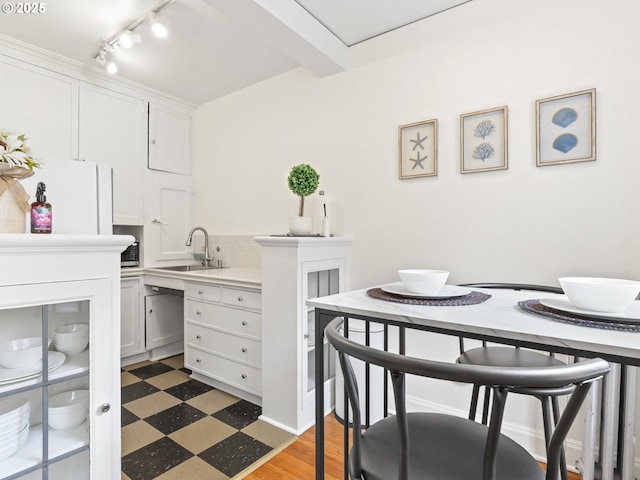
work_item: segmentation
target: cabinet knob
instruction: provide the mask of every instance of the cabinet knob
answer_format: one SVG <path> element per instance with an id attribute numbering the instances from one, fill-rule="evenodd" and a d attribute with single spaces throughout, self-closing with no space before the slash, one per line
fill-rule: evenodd
<path id="1" fill-rule="evenodd" d="M 154 310 L 150 308 L 148 311 L 148 313 L 152 313 L 153 311 Z"/>
<path id="2" fill-rule="evenodd" d="M 203 295 L 204 291 L 203 293 L 203 290 L 198 290 L 198 294 L 201 295 Z"/>
<path id="3" fill-rule="evenodd" d="M 246 379 L 247 377 L 247 375 L 245 374 L 243 374 L 241 375 L 242 379 Z"/>
<path id="4" fill-rule="evenodd" d="M 307 333 L 306 332 L 303 336 L 304 339 L 309 339 L 310 335 Z"/>
<path id="5" fill-rule="evenodd" d="M 109 403 L 105 403 L 101 405 L 99 409 L 101 413 L 105 413 L 109 412 L 111 407 Z"/>
<path id="6" fill-rule="evenodd" d="M 199 333 L 197 336 L 196 334 L 196 339 L 199 339 L 197 340 L 201 339 L 201 335 Z"/>
<path id="7" fill-rule="evenodd" d="M 249 323 L 245 320 L 243 320 L 242 323 L 243 326 L 245 326 Z"/>
<path id="8" fill-rule="evenodd" d="M 243 297 L 242 296 L 238 296 L 238 302 L 242 302 L 243 301 Z"/>
<path id="9" fill-rule="evenodd" d="M 245 347 L 243 347 L 242 350 L 243 353 L 246 353 L 247 352 L 247 348 Z"/>
<path id="10" fill-rule="evenodd" d="M 154 144 L 156 144 L 156 139 L 151 139 L 151 143 Z"/>
<path id="11" fill-rule="evenodd" d="M 196 315 L 201 315 L 201 311 L 199 310 L 197 310 L 196 313 Z"/>
<path id="12" fill-rule="evenodd" d="M 197 363 L 201 363 L 201 359 L 199 358 L 197 358 L 196 361 Z"/>

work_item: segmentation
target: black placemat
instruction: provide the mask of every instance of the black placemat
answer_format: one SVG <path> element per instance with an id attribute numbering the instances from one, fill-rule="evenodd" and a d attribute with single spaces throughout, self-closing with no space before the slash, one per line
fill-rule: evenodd
<path id="1" fill-rule="evenodd" d="M 371 297 L 387 301 L 406 304 L 433 306 L 458 306 L 473 305 L 481 303 L 491 298 L 491 295 L 484 293 L 473 291 L 468 294 L 456 297 L 452 297 L 440 299 L 429 299 L 399 295 L 387 292 L 378 287 L 369 289 L 366 293 Z"/>
<path id="2" fill-rule="evenodd" d="M 605 329 L 635 332 L 640 332 L 640 324 L 633 324 L 618 322 L 612 320 L 596 319 L 589 317 L 585 317 L 571 312 L 567 312 L 554 309 L 541 304 L 538 299 L 519 301 L 518 304 L 523 310 L 562 322 L 580 326 Z"/>

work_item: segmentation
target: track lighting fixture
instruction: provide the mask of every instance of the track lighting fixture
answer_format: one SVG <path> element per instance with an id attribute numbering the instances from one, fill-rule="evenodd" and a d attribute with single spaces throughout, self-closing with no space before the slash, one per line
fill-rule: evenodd
<path id="1" fill-rule="evenodd" d="M 148 21 L 154 34 L 161 39 L 168 35 L 167 21 L 160 12 L 176 0 L 163 0 L 158 6 L 142 15 L 128 24 L 110 38 L 105 40 L 103 45 L 99 50 L 94 57 L 97 64 L 111 74 L 117 73 L 118 68 L 111 57 L 113 52 L 120 47 L 130 49 L 136 44 L 141 42 L 141 35 L 134 31 L 144 22 Z"/>

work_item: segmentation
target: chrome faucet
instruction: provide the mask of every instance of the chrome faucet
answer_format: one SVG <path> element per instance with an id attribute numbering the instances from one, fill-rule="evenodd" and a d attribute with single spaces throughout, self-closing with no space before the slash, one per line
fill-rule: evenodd
<path id="1" fill-rule="evenodd" d="M 201 264 L 206 267 L 211 267 L 210 263 L 214 258 L 209 256 L 209 236 L 207 231 L 202 227 L 197 226 L 192 228 L 188 235 L 188 237 L 185 243 L 185 246 L 192 246 L 192 241 L 193 235 L 195 231 L 199 230 L 203 232 L 205 238 L 204 253 L 204 258 Z"/>

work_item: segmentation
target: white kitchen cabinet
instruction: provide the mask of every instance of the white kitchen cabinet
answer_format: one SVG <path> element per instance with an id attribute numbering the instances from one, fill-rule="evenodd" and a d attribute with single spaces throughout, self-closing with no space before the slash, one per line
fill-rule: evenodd
<path id="1" fill-rule="evenodd" d="M 25 442 L 16 453 L 0 462 L 0 478 L 13 478 L 63 480 L 74 479 L 110 480 L 120 477 L 119 307 L 120 303 L 119 254 L 134 237 L 107 235 L 46 235 L 5 234 L 0 239 L 0 341 L 29 337 L 52 338 L 57 326 L 81 323 L 89 325 L 89 345 L 85 351 L 72 355 L 66 355 L 44 345 L 42 361 L 26 368 L 29 372 L 16 373 L 14 369 L 0 368 L 0 401 L 28 400 L 30 407 L 28 433 Z M 90 393 L 88 415 L 83 423 L 70 429 L 56 430 L 48 426 L 47 407 L 50 398 L 56 394 L 78 389 L 88 389 Z"/>
<path id="2" fill-rule="evenodd" d="M 150 351 L 173 344 L 179 344 L 179 349 L 182 350 L 182 344 L 184 337 L 184 326 L 183 299 L 182 292 L 176 291 L 170 294 L 168 290 L 164 292 L 145 296 L 145 346 L 146 350 Z"/>
<path id="3" fill-rule="evenodd" d="M 25 134 L 29 140 L 29 145 L 36 156 L 58 158 L 73 158 L 77 156 L 77 112 L 78 100 L 77 87 L 78 81 L 74 78 L 4 56 L 0 56 L 0 89 L 3 93 L 0 114 L 0 128 Z"/>
<path id="4" fill-rule="evenodd" d="M 144 191 L 141 180 L 144 178 L 146 153 L 146 117 L 144 100 L 126 95 L 104 88 L 81 82 L 79 90 L 79 159 L 113 167 L 113 222 L 118 225 L 143 225 Z"/>
<path id="5" fill-rule="evenodd" d="M 185 366 L 193 371 L 192 377 L 259 405 L 261 401 L 262 385 L 261 294 L 259 290 L 222 285 L 185 282 Z"/>
<path id="6" fill-rule="evenodd" d="M 147 173 L 149 179 L 145 212 L 144 263 L 146 267 L 155 266 L 167 261 L 193 261 L 192 248 L 184 245 L 192 225 L 193 178 L 186 176 L 151 171 Z"/>
<path id="7" fill-rule="evenodd" d="M 141 298 L 141 277 L 133 277 L 121 279 L 121 297 L 120 320 L 121 329 L 120 334 L 120 356 L 123 358 L 143 353 L 145 352 L 145 336 L 144 338 L 145 318 Z"/>
<path id="8" fill-rule="evenodd" d="M 262 248 L 262 326 L 263 362 L 262 418 L 267 422 L 298 435 L 315 423 L 315 392 L 314 361 L 315 347 L 313 310 L 308 308 L 305 303 L 307 299 L 341 292 L 347 290 L 350 246 L 351 239 L 336 237 L 256 237 Z M 325 352 L 325 404 L 330 412 L 334 405 L 335 367 L 331 349 L 327 348 Z"/>
<path id="9" fill-rule="evenodd" d="M 150 169 L 185 175 L 191 175 L 191 111 L 155 101 L 151 101 L 149 105 L 149 126 L 148 165 Z"/>

